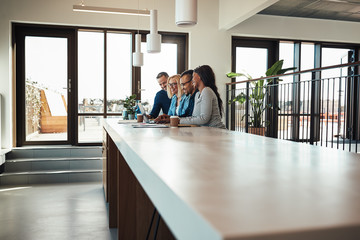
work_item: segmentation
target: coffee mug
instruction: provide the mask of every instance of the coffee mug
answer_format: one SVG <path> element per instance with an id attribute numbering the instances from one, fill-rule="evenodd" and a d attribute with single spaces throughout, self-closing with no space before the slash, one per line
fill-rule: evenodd
<path id="1" fill-rule="evenodd" d="M 173 127 L 178 127 L 179 121 L 180 123 L 180 118 L 177 116 L 171 116 L 170 119 L 170 126 Z"/>
<path id="2" fill-rule="evenodd" d="M 141 114 L 137 114 L 137 122 L 143 122 L 143 115 Z"/>

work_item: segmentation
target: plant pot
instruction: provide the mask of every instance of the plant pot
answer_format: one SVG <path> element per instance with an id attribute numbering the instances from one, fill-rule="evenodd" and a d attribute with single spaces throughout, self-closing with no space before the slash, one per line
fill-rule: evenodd
<path id="1" fill-rule="evenodd" d="M 126 110 L 124 110 L 123 109 L 122 116 L 124 120 L 128 119 L 128 114 Z"/>
<path id="2" fill-rule="evenodd" d="M 256 127 L 249 127 L 248 129 L 248 133 L 256 135 L 265 136 L 265 127 L 260 127 L 254 128 Z"/>
<path id="3" fill-rule="evenodd" d="M 134 120 L 134 114 L 128 114 L 128 119 L 130 120 Z"/>

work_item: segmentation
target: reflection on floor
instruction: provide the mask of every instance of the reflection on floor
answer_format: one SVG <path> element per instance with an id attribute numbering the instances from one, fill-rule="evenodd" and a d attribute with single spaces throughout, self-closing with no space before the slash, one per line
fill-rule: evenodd
<path id="1" fill-rule="evenodd" d="M 108 216 L 101 183 L 73 183 L 69 184 L 61 184 L 22 186 L 11 187 L 7 186 L 0 187 L 0 239 L 4 240 L 21 239 L 35 239 L 40 240 L 57 239 L 97 239 L 106 240 L 117 239 L 117 233 L 115 229 L 108 229 Z"/>

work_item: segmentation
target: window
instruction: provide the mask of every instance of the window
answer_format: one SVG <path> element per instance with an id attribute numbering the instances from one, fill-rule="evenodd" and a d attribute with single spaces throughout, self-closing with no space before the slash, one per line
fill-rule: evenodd
<path id="1" fill-rule="evenodd" d="M 149 112 L 151 111 L 156 93 L 160 90 L 156 77 L 159 72 L 168 72 L 169 76 L 180 73 L 182 73 L 178 71 L 177 66 L 177 59 L 178 45 L 174 43 L 162 43 L 161 48 L 161 52 L 154 54 L 144 54 L 144 65 L 141 69 L 141 101 L 143 104 L 146 111 Z M 145 53 L 146 51 L 146 43 L 142 43 L 141 46 L 142 52 Z"/>
<path id="2" fill-rule="evenodd" d="M 150 54 L 146 53 L 146 43 L 142 43 L 142 51 L 144 54 L 144 66 L 140 68 L 134 68 L 132 65 L 133 32 L 120 32 L 114 31 L 86 29 L 78 31 L 78 126 L 78 143 L 88 143 L 101 142 L 103 121 L 107 117 L 121 117 L 123 109 L 122 100 L 133 94 L 137 94 L 138 98 L 145 102 L 144 106 L 150 111 L 154 97 L 159 88 L 156 79 L 157 72 L 166 71 L 170 74 L 175 74 L 185 70 L 185 53 L 186 39 L 185 35 L 173 36 L 171 34 L 163 35 L 162 52 L 157 54 Z M 180 52 L 184 52 L 184 54 L 177 54 Z"/>
<path id="3" fill-rule="evenodd" d="M 125 33 L 107 33 L 107 89 L 107 114 L 123 112 L 119 103 L 119 99 L 124 99 L 131 94 L 132 70 L 131 72 L 132 66 L 131 57 L 127 57 L 132 55 L 131 46 L 131 34 Z"/>
<path id="4" fill-rule="evenodd" d="M 134 40 L 135 30 L 122 30 L 91 28 L 82 28 L 67 26 L 41 25 L 13 23 L 14 33 L 13 43 L 14 49 L 16 44 L 16 101 L 21 107 L 16 108 L 17 121 L 16 126 L 16 142 L 17 146 L 40 144 L 64 144 L 83 145 L 100 144 L 102 139 L 102 127 L 104 118 L 122 117 L 122 107 L 121 100 L 135 93 L 138 99 L 142 99 L 151 103 L 152 99 L 159 88 L 155 78 L 158 71 L 166 71 L 170 74 L 180 73 L 187 69 L 187 61 L 188 53 L 187 43 L 188 33 L 162 33 L 162 52 L 158 54 L 145 54 L 145 64 L 143 68 L 132 67 L 132 53 L 134 49 Z M 44 125 L 47 120 L 38 112 L 43 109 L 41 96 L 46 97 L 47 103 L 51 109 L 51 129 Z M 26 99 L 26 89 L 33 92 L 34 99 Z M 142 32 L 142 36 L 145 43 L 146 32 Z M 38 108 L 33 109 L 34 103 L 36 99 Z M 50 109 L 43 113 L 50 114 Z M 141 86 L 146 91 L 141 92 Z M 45 131 L 50 131 L 45 137 Z"/>
<path id="5" fill-rule="evenodd" d="M 277 99 L 278 110 L 273 112 L 268 111 L 266 117 L 270 124 L 267 128 L 267 136 L 310 142 L 325 141 L 333 137 L 333 134 L 321 128 L 338 129 L 342 137 L 347 134 L 345 125 L 357 121 L 354 113 L 345 113 L 345 109 L 350 109 L 358 106 L 355 90 L 344 91 L 345 87 L 355 83 L 351 78 L 344 77 L 357 73 L 357 69 L 346 67 L 338 70 L 324 70 L 320 73 L 313 74 L 309 72 L 293 76 L 283 77 L 280 85 L 276 87 L 273 93 Z M 232 44 L 232 52 L 233 56 L 232 71 L 249 73 L 254 78 L 264 76 L 265 54 L 262 50 L 266 49 L 279 53 L 276 59 L 269 57 L 269 65 L 277 59 L 284 59 L 283 68 L 297 67 L 296 71 L 302 71 L 310 69 L 358 61 L 359 51 L 360 46 L 352 44 L 324 43 L 306 41 L 283 41 L 270 39 L 268 40 L 233 37 Z M 242 117 L 238 113 L 246 111 L 246 105 L 232 104 L 230 115 L 230 128 L 242 131 L 246 128 L 246 123 L 241 122 Z M 332 116 L 334 111 L 339 116 L 335 116 L 339 121 L 332 126 L 325 117 Z M 241 86 L 232 86 L 230 99 L 238 95 Z M 235 81 L 245 80 L 239 78 Z"/>

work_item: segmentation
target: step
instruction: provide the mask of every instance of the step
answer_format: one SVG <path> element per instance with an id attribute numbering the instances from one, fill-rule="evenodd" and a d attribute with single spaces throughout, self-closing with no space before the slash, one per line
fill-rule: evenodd
<path id="1" fill-rule="evenodd" d="M 65 158 L 26 158 L 10 159 L 6 160 L 4 168 L 5 173 L 16 172 L 36 171 L 41 170 L 77 170 L 81 169 L 102 170 L 102 165 L 103 157 L 67 157 Z"/>
<path id="2" fill-rule="evenodd" d="M 86 169 L 84 170 L 75 170 L 53 171 L 38 171 L 24 172 L 6 173 L 0 174 L 0 185 L 19 185 L 36 184 L 59 183 L 82 182 L 102 182 L 102 170 L 92 170 Z"/>
<path id="3" fill-rule="evenodd" d="M 66 146 L 37 146 L 21 147 L 13 148 L 10 152 L 6 154 L 6 159 L 29 158 L 37 158 L 56 157 L 60 158 L 71 157 L 102 157 L 102 146 L 88 146 L 84 147 L 74 146 L 70 146 L 64 145 Z"/>
<path id="4" fill-rule="evenodd" d="M 10 149 L 0 149 L 0 174 L 4 172 L 4 169 L 5 157 L 8 152 L 10 152 Z"/>

